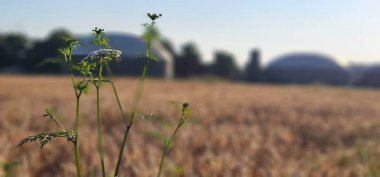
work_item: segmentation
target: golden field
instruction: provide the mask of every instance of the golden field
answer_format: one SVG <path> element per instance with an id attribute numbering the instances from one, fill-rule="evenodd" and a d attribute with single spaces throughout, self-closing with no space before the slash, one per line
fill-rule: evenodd
<path id="1" fill-rule="evenodd" d="M 163 141 L 159 138 L 163 134 L 168 136 L 178 121 L 178 109 L 169 101 L 189 101 L 192 112 L 191 117 L 184 128 L 180 130 L 164 167 L 164 176 L 199 177 L 363 177 L 375 177 L 380 175 L 380 91 L 361 89 L 339 88 L 320 86 L 281 86 L 240 84 L 224 82 L 198 81 L 175 81 L 147 79 L 145 85 L 139 112 L 143 114 L 154 114 L 153 118 L 142 118 L 137 120 L 131 132 L 125 153 L 121 176 L 138 177 L 154 177 L 158 167 Z M 55 130 L 54 124 L 41 116 L 46 108 L 55 108 L 55 114 L 68 129 L 72 129 L 74 123 L 75 101 L 69 77 L 31 76 L 17 76 L 1 75 L 0 83 L 0 164 L 14 163 L 18 164 L 12 170 L 12 176 L 23 177 L 61 177 L 75 176 L 73 144 L 62 139 L 51 142 L 41 150 L 38 143 L 31 143 L 19 148 L 14 148 L 23 137 L 48 130 Z M 97 151 L 96 122 L 96 98 L 92 89 L 89 94 L 81 98 L 81 126 L 79 134 L 79 145 L 83 175 L 88 177 L 95 176 L 100 163 Z M 105 86 L 101 91 L 101 109 L 106 148 L 106 168 L 111 176 L 114 169 L 120 144 L 125 126 L 122 119 L 110 86 Z M 124 108 L 128 114 L 136 83 L 136 79 L 126 78 L 117 78 L 116 84 Z M 1 168 L 0 177 L 5 172 Z"/>

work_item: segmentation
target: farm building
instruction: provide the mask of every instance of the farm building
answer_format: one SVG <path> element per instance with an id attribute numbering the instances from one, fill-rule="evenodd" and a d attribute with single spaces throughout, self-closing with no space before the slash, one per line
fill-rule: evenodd
<path id="1" fill-rule="evenodd" d="M 349 73 L 344 66 L 340 64 L 332 58 L 324 55 L 313 53 L 292 53 L 280 57 L 276 59 L 270 64 L 268 66 L 265 71 L 265 79 L 267 82 L 278 83 L 290 83 L 303 84 L 318 83 L 334 85 L 344 85 L 348 84 L 349 78 Z"/>
<path id="2" fill-rule="evenodd" d="M 108 33 L 107 37 L 112 48 L 122 51 L 121 62 L 111 62 L 110 64 L 113 74 L 118 75 L 125 75 L 136 76 L 140 75 L 144 64 L 144 60 L 140 56 L 145 54 L 146 48 L 144 41 L 138 36 L 133 35 L 124 33 Z M 157 58 L 160 62 L 152 61 L 149 64 L 148 75 L 155 77 L 173 78 L 174 65 L 173 56 L 159 43 L 157 42 L 152 44 L 152 55 Z M 89 54 L 89 53 L 98 49 L 95 45 L 91 44 L 91 40 L 93 39 L 93 35 L 88 35 L 84 36 L 79 36 L 78 38 L 80 42 L 84 43 L 84 46 L 77 47 L 79 48 L 73 51 L 73 56 L 77 58 L 83 58 Z"/>

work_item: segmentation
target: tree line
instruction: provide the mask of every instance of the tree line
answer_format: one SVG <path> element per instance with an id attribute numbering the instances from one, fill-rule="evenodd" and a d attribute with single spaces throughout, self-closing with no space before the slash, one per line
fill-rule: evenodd
<path id="1" fill-rule="evenodd" d="M 53 62 L 52 61 L 48 62 L 43 62 L 47 59 L 52 59 L 60 56 L 58 49 L 65 45 L 62 37 L 71 34 L 65 30 L 54 30 L 47 38 L 40 40 L 31 39 L 24 35 L 19 33 L 5 34 L 0 34 L 0 71 L 5 72 L 43 73 L 58 74 L 63 72 L 61 63 Z M 194 43 L 187 43 L 182 46 L 180 52 L 176 52 L 169 40 L 160 40 L 161 43 L 174 58 L 175 78 L 194 78 L 211 77 L 234 80 L 241 78 L 242 75 L 237 66 L 233 55 L 228 52 L 221 50 L 215 52 L 212 63 L 208 64 L 201 63 L 203 60 L 197 47 Z"/>
<path id="2" fill-rule="evenodd" d="M 64 46 L 64 42 L 62 39 L 63 36 L 69 35 L 69 32 L 62 30 L 55 30 L 45 39 L 41 40 L 34 40 L 29 38 L 23 34 L 18 33 L 6 34 L 0 34 L 0 71 L 8 70 L 12 70 L 8 72 L 12 72 L 16 67 L 23 72 L 30 73 L 62 73 L 62 64 L 58 63 L 50 62 L 43 64 L 43 61 L 50 58 L 56 58 L 60 56 L 58 49 Z M 13 71 L 18 72 L 20 71 Z"/>
<path id="3" fill-rule="evenodd" d="M 176 53 L 171 43 L 167 40 L 161 40 L 162 45 L 169 51 L 174 58 L 175 74 L 176 78 L 203 78 L 212 77 L 224 79 L 235 80 L 241 78 L 241 73 L 238 68 L 236 64 L 235 59 L 233 55 L 226 51 L 222 50 L 215 51 L 214 56 L 212 63 L 208 64 L 202 63 L 203 59 L 195 43 L 187 43 L 182 46 L 180 52 Z"/>

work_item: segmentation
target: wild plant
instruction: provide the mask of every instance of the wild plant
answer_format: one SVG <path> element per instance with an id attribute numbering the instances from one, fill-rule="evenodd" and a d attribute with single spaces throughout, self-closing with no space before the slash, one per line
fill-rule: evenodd
<path id="1" fill-rule="evenodd" d="M 80 98 L 82 94 L 87 91 L 87 87 L 85 85 L 77 83 L 74 78 L 74 71 L 76 67 L 73 61 L 72 56 L 72 51 L 82 44 L 78 40 L 68 37 L 63 37 L 66 45 L 64 48 L 59 49 L 60 53 L 64 56 L 64 60 L 70 72 L 70 76 L 74 93 L 76 98 L 75 119 L 74 130 L 66 131 L 60 123 L 54 117 L 50 111 L 46 110 L 44 117 L 47 117 L 54 121 L 57 126 L 58 126 L 59 130 L 54 132 L 50 131 L 40 133 L 36 135 L 30 136 L 22 140 L 18 147 L 28 142 L 39 141 L 41 148 L 52 140 L 59 137 L 64 137 L 69 141 L 73 143 L 74 147 L 75 160 L 77 177 L 81 177 L 80 162 L 78 144 L 79 129 L 80 117 Z"/>
<path id="2" fill-rule="evenodd" d="M 40 144 L 40 148 L 42 148 L 51 141 L 56 138 L 66 138 L 68 142 L 69 141 L 75 144 L 77 140 L 77 134 L 76 132 L 72 130 L 70 131 L 66 131 L 60 123 L 49 113 L 48 113 L 44 115 L 45 118 L 46 117 L 48 117 L 55 122 L 55 123 L 59 129 L 60 130 L 54 131 L 44 132 L 31 136 L 29 136 L 23 139 L 18 145 L 19 146 L 20 146 L 26 143 L 31 142 L 38 141 Z M 47 116 L 46 116 L 45 115 L 49 115 Z"/>
<path id="3" fill-rule="evenodd" d="M 130 119 L 126 122 L 126 117 L 112 77 L 112 72 L 108 64 L 113 60 L 120 61 L 121 55 L 121 51 L 112 49 L 105 34 L 104 29 L 96 28 L 93 31 L 93 37 L 92 44 L 95 44 L 99 49 L 89 53 L 88 55 L 78 62 L 74 62 L 72 51 L 83 44 L 73 38 L 65 37 L 66 47 L 59 50 L 63 55 L 66 64 L 70 72 L 70 76 L 74 93 L 76 99 L 75 118 L 74 130 L 66 130 L 63 126 L 50 110 L 46 110 L 43 116 L 49 118 L 56 126 L 58 130 L 52 131 L 48 131 L 27 137 L 20 142 L 18 146 L 22 145 L 29 142 L 39 142 L 41 148 L 56 138 L 64 138 L 73 144 L 74 148 L 76 171 L 77 177 L 81 177 L 80 160 L 79 156 L 78 143 L 80 120 L 80 99 L 83 93 L 87 93 L 91 84 L 96 88 L 96 111 L 97 133 L 97 147 L 101 165 L 102 176 L 106 177 L 106 171 L 104 163 L 104 145 L 100 102 L 101 104 L 100 93 L 101 89 L 104 84 L 108 83 L 112 86 L 123 120 L 127 124 L 124 134 L 123 140 L 120 146 L 120 150 L 114 174 L 115 177 L 119 176 L 119 171 L 124 151 L 128 136 L 138 113 L 137 111 L 143 92 L 144 82 L 148 69 L 148 65 L 150 61 L 159 61 L 151 54 L 151 45 L 158 37 L 157 31 L 155 27 L 156 20 L 163 16 L 160 14 L 147 14 L 152 22 L 144 24 L 145 30 L 143 37 L 146 47 L 145 55 L 143 55 L 144 63 L 140 77 L 136 86 L 131 107 Z M 170 138 L 165 141 L 159 168 L 157 175 L 159 177 L 161 173 L 166 156 L 178 131 L 183 125 L 190 112 L 188 103 L 183 103 L 182 108 L 181 115 L 177 126 Z M 106 70 L 110 79 L 103 79 L 103 73 L 104 68 Z M 81 76 L 79 81 L 76 81 L 74 74 L 78 74 Z"/>
<path id="4" fill-rule="evenodd" d="M 125 147 L 129 133 L 129 132 L 133 125 L 137 112 L 138 107 L 143 91 L 144 80 L 148 69 L 148 64 L 150 60 L 157 61 L 158 61 L 157 58 L 153 57 L 151 53 L 151 45 L 154 40 L 157 40 L 158 36 L 156 32 L 155 27 L 156 20 L 157 20 L 163 15 L 159 14 L 153 14 L 147 13 L 148 17 L 151 19 L 151 23 L 146 23 L 143 25 L 145 28 L 145 32 L 143 36 L 146 46 L 146 50 L 144 58 L 144 64 L 143 69 L 136 87 L 134 94 L 132 105 L 130 118 L 127 126 L 125 130 L 123 140 L 121 144 L 118 159 L 115 170 L 114 175 L 116 177 L 118 176 L 121 163 Z"/>
<path id="5" fill-rule="evenodd" d="M 113 60 L 119 61 L 121 55 L 121 51 L 117 50 L 111 49 L 106 36 L 105 37 L 104 29 L 96 28 L 93 31 L 94 38 L 91 42 L 96 45 L 100 49 L 90 53 L 83 59 L 78 64 L 79 72 L 83 75 L 90 78 L 80 83 L 86 85 L 90 83 L 93 84 L 96 89 L 96 111 L 97 131 L 98 151 L 100 159 L 102 172 L 102 176 L 105 177 L 106 173 L 104 162 L 104 148 L 102 124 L 100 109 L 100 89 L 103 83 L 111 83 L 114 89 L 119 105 L 121 105 L 115 88 L 113 82 L 103 79 L 103 68 L 108 65 L 109 62 Z M 93 74 L 97 71 L 96 75 Z"/>
<path id="6" fill-rule="evenodd" d="M 159 168 L 156 176 L 159 177 L 161 176 L 161 174 L 165 159 L 170 149 L 171 148 L 176 135 L 180 128 L 184 125 L 185 121 L 190 115 L 189 103 L 183 103 L 182 105 L 182 109 L 179 121 L 177 126 L 173 132 L 172 132 L 171 136 L 164 141 L 164 146 L 162 151 L 161 160 L 160 158 Z"/>
<path id="7" fill-rule="evenodd" d="M 17 146 L 18 147 L 19 147 L 29 142 L 31 142 L 38 141 L 40 145 L 40 148 L 42 148 L 47 144 L 53 140 L 57 138 L 65 138 L 68 142 L 72 142 L 74 145 L 78 144 L 77 139 L 78 141 L 78 136 L 77 132 L 73 130 L 67 131 L 63 126 L 53 115 L 49 110 L 46 110 L 45 114 L 42 116 L 48 118 L 53 121 L 56 126 L 57 126 L 58 130 L 54 131 L 48 131 L 36 134 L 36 135 L 29 136 L 23 139 Z M 77 166 L 77 173 L 78 171 L 78 167 L 80 167 L 81 166 Z M 75 164 L 79 164 L 79 160 L 78 162 L 78 163 Z M 80 169 L 79 168 L 79 173 L 80 171 Z M 80 177 L 80 173 L 77 176 L 79 175 Z M 77 162 L 77 158 L 76 161 Z"/>
<path id="8" fill-rule="evenodd" d="M 80 161 L 78 143 L 79 130 L 80 122 L 80 98 L 82 94 L 83 93 L 87 93 L 88 89 L 88 85 L 75 82 L 74 75 L 74 68 L 79 69 L 75 65 L 72 58 L 72 50 L 83 44 L 81 43 L 77 40 L 72 38 L 66 37 L 64 39 L 66 43 L 66 47 L 58 50 L 63 54 L 63 55 L 70 72 L 70 76 L 74 93 L 76 98 L 75 119 L 74 130 L 76 133 L 76 138 L 74 145 L 75 164 L 76 164 L 77 177 L 81 177 Z M 84 81 L 87 78 L 83 78 Z"/>
<path id="9" fill-rule="evenodd" d="M 112 87 L 122 116 L 124 120 L 126 119 L 121 104 L 114 82 L 112 80 L 107 80 L 103 79 L 103 69 L 106 68 L 108 74 L 112 79 L 112 72 L 109 67 L 108 63 L 113 60 L 120 61 L 121 55 L 121 51 L 113 49 L 112 50 L 104 31 L 105 30 L 96 27 L 93 31 L 94 38 L 91 42 L 96 45 L 100 49 L 92 52 L 81 61 L 78 65 L 78 71 L 83 75 L 90 78 L 81 82 L 81 84 L 87 84 L 91 83 L 95 86 L 96 90 L 97 100 L 97 119 L 98 145 L 98 150 L 100 155 L 102 167 L 102 173 L 105 174 L 104 163 L 104 155 L 103 134 L 101 126 L 102 125 L 100 115 L 100 90 L 101 86 L 105 83 L 110 83 Z M 98 71 L 97 77 L 93 76 L 95 71 Z"/>

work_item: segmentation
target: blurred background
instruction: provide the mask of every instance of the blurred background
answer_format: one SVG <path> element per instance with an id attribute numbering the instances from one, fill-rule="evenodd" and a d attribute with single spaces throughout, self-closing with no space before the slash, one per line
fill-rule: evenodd
<path id="1" fill-rule="evenodd" d="M 22 1 L 2 0 L 0 9 L 0 143 L 5 144 L 0 150 L 1 176 L 75 176 L 72 158 L 63 155 L 72 153 L 63 141 L 40 150 L 32 145 L 19 149 L 13 148 L 22 137 L 46 130 L 47 124 L 40 118 L 44 108 L 54 107 L 67 126 L 73 127 L 72 115 L 73 99 L 71 93 L 66 93 L 70 87 L 65 64 L 57 61 L 61 56 L 57 49 L 65 46 L 62 36 L 72 35 L 85 44 L 74 51 L 74 56 L 79 60 L 97 48 L 90 44 L 93 27 L 104 28 L 112 48 L 123 51 L 121 63 L 111 63 L 112 71 L 116 76 L 125 110 L 129 111 L 133 89 L 143 64 L 138 55 L 145 52 L 145 44 L 141 37 L 143 30 L 142 24 L 149 21 L 145 14 L 151 12 L 164 14 L 157 24 L 159 39 L 153 44 L 153 53 L 160 62 L 151 62 L 141 112 L 153 112 L 160 120 L 143 120 L 136 126 L 136 134 L 127 148 L 126 164 L 123 168 L 125 176 L 153 176 L 159 157 L 162 142 L 151 133 L 165 131 L 166 124 L 174 126 L 177 114 L 168 103 L 173 100 L 191 102 L 193 113 L 189 125 L 180 133 L 164 173 L 168 176 L 338 176 L 380 176 L 380 133 L 376 128 L 379 124 L 380 106 L 378 102 L 380 82 L 380 55 L 379 51 L 380 31 L 380 1 L 372 0 L 358 1 L 354 0 L 318 1 L 291 0 L 287 1 L 272 0 L 264 1 L 249 0 L 227 1 L 172 1 L 168 0 L 112 1 L 50 1 L 46 0 Z M 86 136 L 80 149 L 87 164 L 82 166 L 88 177 L 97 175 L 98 158 L 92 152 L 96 151 L 96 138 L 91 133 L 94 123 L 92 110 L 94 101 L 92 93 L 84 100 L 83 123 L 81 130 Z M 110 128 L 121 123 L 112 94 L 109 90 L 103 94 L 105 102 L 103 116 L 109 118 L 104 121 L 109 143 L 117 145 L 121 140 L 123 126 L 116 129 Z M 107 153 L 107 167 L 111 170 L 116 160 L 117 147 L 110 147 Z"/>

